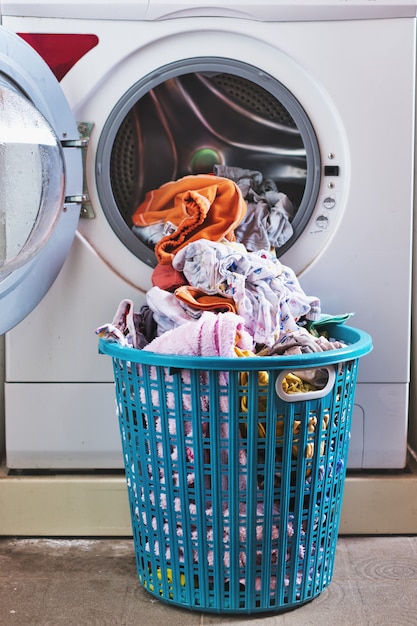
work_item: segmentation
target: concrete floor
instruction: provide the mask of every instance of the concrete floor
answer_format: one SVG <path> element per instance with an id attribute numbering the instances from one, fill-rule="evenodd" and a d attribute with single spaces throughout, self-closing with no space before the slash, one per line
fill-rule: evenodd
<path id="1" fill-rule="evenodd" d="M 417 625 L 417 536 L 363 537 L 339 537 L 333 580 L 320 596 L 308 604 L 286 613 L 245 616 L 203 614 L 176 608 L 156 600 L 141 588 L 137 580 L 132 539 L 62 539 L 0 538 L 0 625 L 5 626 L 179 626 L 201 626 L 235 624 L 255 626 L 403 626 Z"/>

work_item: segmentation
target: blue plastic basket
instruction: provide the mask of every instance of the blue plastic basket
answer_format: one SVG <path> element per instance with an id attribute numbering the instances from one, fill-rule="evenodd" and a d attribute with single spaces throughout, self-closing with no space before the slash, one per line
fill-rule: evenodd
<path id="1" fill-rule="evenodd" d="M 331 336 L 348 344 L 347 348 L 297 356 L 231 358 L 227 359 L 164 355 L 123 347 L 100 338 L 99 351 L 113 358 L 116 393 L 139 581 L 147 591 L 163 601 L 192 609 L 221 613 L 248 613 L 286 610 L 300 605 L 318 596 L 331 580 L 339 526 L 357 371 L 359 359 L 373 348 L 370 336 L 350 326 L 333 327 Z M 328 383 L 318 392 L 288 394 L 282 390 L 282 378 L 300 370 L 324 368 Z"/>

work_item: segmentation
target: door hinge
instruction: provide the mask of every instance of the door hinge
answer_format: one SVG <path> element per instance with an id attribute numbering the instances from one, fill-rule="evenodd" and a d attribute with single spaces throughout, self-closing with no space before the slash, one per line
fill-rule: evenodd
<path id="1" fill-rule="evenodd" d="M 65 197 L 65 203 L 81 203 L 80 216 L 82 218 L 92 219 L 96 216 L 90 201 L 88 190 L 86 172 L 86 154 L 92 129 L 94 124 L 89 122 L 82 122 L 78 124 L 79 139 L 65 140 L 61 141 L 62 148 L 77 148 L 82 150 L 83 182 L 83 189 L 82 194 L 73 195 Z"/>

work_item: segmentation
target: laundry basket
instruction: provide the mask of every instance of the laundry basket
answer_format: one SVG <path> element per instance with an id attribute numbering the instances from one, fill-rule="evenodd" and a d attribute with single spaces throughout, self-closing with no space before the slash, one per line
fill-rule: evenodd
<path id="1" fill-rule="evenodd" d="M 348 344 L 345 348 L 299 356 L 215 358 L 163 355 L 121 346 L 100 338 L 99 350 L 113 359 L 117 403 L 139 581 L 148 592 L 160 600 L 191 609 L 221 613 L 247 613 L 288 610 L 313 599 L 329 584 L 332 576 L 341 509 L 355 388 L 359 358 L 372 350 L 371 337 L 365 333 L 347 326 L 332 327 L 332 337 Z M 298 372 L 318 369 L 324 374 L 325 384 L 319 391 L 289 393 L 285 382 Z"/>

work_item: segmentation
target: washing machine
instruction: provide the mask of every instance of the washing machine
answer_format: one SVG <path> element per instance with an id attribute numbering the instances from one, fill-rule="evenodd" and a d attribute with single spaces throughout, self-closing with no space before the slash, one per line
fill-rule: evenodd
<path id="1" fill-rule="evenodd" d="M 138 309 L 144 302 L 156 262 L 152 247 L 140 240 L 132 230 L 132 214 L 148 190 L 187 175 L 211 172 L 216 164 L 257 171 L 274 182 L 296 207 L 289 238 L 275 251 L 281 260 L 296 271 L 305 292 L 320 297 L 323 312 L 333 314 L 353 312 L 352 324 L 371 333 L 375 350 L 360 363 L 349 460 L 349 468 L 403 468 L 406 456 L 410 350 L 411 253 L 413 185 L 416 1 L 306 0 L 215 1 L 178 0 L 63 1 L 3 0 L 0 42 L 0 92 L 35 113 L 31 141 L 26 138 L 27 123 L 16 117 L 15 135 L 5 132 L 8 160 L 0 164 L 0 173 L 9 203 L 4 214 L 22 215 L 31 228 L 16 219 L 2 227 L 3 251 L 0 330 L 5 336 L 5 418 L 7 467 L 17 470 L 116 470 L 123 467 L 110 361 L 98 355 L 95 327 L 111 320 L 120 300 L 130 297 Z M 33 155 L 38 129 L 44 123 L 51 163 Z M 37 227 L 38 216 L 46 214 L 42 229 Z M 44 187 L 52 197 L 44 198 Z"/>

